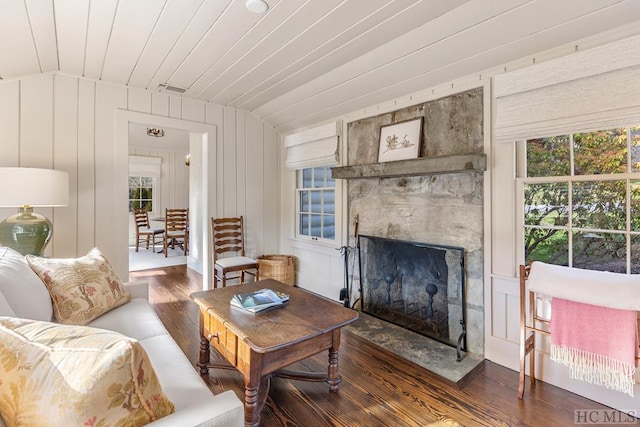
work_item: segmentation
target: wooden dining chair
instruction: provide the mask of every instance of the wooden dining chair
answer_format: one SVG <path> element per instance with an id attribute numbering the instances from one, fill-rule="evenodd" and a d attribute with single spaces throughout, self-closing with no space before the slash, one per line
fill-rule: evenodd
<path id="1" fill-rule="evenodd" d="M 172 249 L 177 245 L 182 248 L 185 256 L 187 255 L 188 251 L 189 229 L 189 209 L 167 209 L 165 211 L 165 224 L 164 247 L 164 253 L 166 258 L 168 255 L 168 249 L 170 245 Z"/>
<path id="2" fill-rule="evenodd" d="M 244 283 L 244 274 L 249 273 L 255 277 L 257 275 L 258 265 L 256 260 L 245 256 L 243 217 L 238 217 L 216 218 L 211 218 L 211 229 L 213 244 L 214 281 L 213 285 L 216 289 L 219 281 L 224 288 L 228 279 L 240 278 L 240 283 Z M 232 276 L 228 276 L 229 273 L 240 273 Z"/>
<path id="3" fill-rule="evenodd" d="M 150 239 L 152 242 L 152 249 L 155 254 L 156 236 L 164 235 L 165 230 L 161 228 L 151 228 L 149 222 L 148 211 L 144 208 L 134 208 L 133 212 L 136 228 L 136 246 L 135 251 L 138 252 L 140 242 L 144 240 L 146 241 L 146 249 L 149 248 Z"/>

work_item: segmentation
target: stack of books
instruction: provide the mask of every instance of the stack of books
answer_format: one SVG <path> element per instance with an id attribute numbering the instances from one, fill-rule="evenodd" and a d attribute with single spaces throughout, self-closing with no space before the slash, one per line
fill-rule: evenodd
<path id="1" fill-rule="evenodd" d="M 231 305 L 255 313 L 259 312 L 272 307 L 282 306 L 286 302 L 289 300 L 289 295 L 281 292 L 277 292 L 267 288 L 256 291 L 240 294 L 235 294 L 231 300 Z"/>

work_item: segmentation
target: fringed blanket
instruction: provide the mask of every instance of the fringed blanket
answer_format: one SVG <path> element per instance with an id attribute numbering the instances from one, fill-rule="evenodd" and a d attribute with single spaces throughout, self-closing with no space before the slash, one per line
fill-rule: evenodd
<path id="1" fill-rule="evenodd" d="M 559 298 L 553 298 L 550 327 L 551 337 L 551 360 L 561 363 L 570 368 L 570 377 L 605 387 L 628 394 L 633 397 L 638 342 L 637 331 L 637 311 L 614 309 L 595 305 L 579 303 Z"/>
<path id="2" fill-rule="evenodd" d="M 571 377 L 600 385 L 626 393 L 633 396 L 635 369 L 637 365 L 638 341 L 637 311 L 640 311 L 640 276 L 565 267 L 538 262 L 533 262 L 527 282 L 528 290 L 552 297 L 550 329 L 551 335 L 551 358 L 570 367 Z"/>

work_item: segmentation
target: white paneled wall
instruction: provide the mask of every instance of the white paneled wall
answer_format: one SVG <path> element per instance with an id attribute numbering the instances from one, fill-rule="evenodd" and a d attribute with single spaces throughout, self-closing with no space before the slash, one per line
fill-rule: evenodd
<path id="1" fill-rule="evenodd" d="M 274 130 L 249 113 L 212 104 L 161 93 L 157 93 L 55 73 L 0 82 L 0 166 L 17 166 L 51 168 L 67 171 L 70 175 L 70 202 L 68 207 L 36 209 L 54 222 L 54 237 L 46 252 L 50 257 L 72 257 L 84 254 L 94 246 L 99 247 L 110 259 L 121 276 L 126 277 L 127 260 L 118 255 L 128 243 L 125 238 L 114 237 L 114 230 L 124 229 L 126 224 L 114 224 L 128 206 L 117 203 L 120 178 L 116 175 L 123 165 L 118 165 L 119 152 L 129 152 L 126 142 L 117 140 L 117 109 L 134 111 L 191 122 L 214 124 L 217 130 L 217 162 L 212 172 L 217 176 L 217 188 L 208 190 L 216 195 L 214 212 L 218 215 L 246 215 L 249 238 L 248 251 L 256 255 L 276 251 L 278 247 L 278 208 L 277 203 L 278 169 L 277 164 L 278 136 Z M 163 206 L 179 203 L 189 204 L 176 186 L 164 200 Z M 14 214 L 15 209 L 0 209 L 1 218 Z M 169 169 L 169 175 L 178 173 Z"/>

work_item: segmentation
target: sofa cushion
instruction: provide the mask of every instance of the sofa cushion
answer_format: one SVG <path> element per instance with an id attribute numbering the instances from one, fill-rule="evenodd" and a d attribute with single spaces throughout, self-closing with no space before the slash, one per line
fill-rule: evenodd
<path id="1" fill-rule="evenodd" d="M 2 310 L 2 315 L 13 315 L 23 318 L 48 321 L 52 320 L 52 307 L 51 298 L 46 288 L 38 277 L 30 268 L 23 255 L 8 247 L 0 247 L 0 290 L 14 314 Z"/>
<path id="2" fill-rule="evenodd" d="M 175 408 L 163 392 L 147 354 L 139 342 L 114 332 L 89 327 L 65 325 L 16 318 L 2 317 L 0 321 L 0 370 L 2 381 L 0 388 L 0 412 L 7 426 L 24 425 L 48 426 L 53 425 L 117 425 L 140 426 L 172 413 Z"/>
<path id="3" fill-rule="evenodd" d="M 130 295 L 106 258 L 98 249 L 94 248 L 86 255 L 80 258 L 52 259 L 43 258 L 27 254 L 25 258 L 31 267 L 45 284 L 52 298 L 55 318 L 59 323 L 67 324 L 83 325 L 114 308 L 131 300 Z"/>
<path id="4" fill-rule="evenodd" d="M 132 298 L 130 302 L 120 306 L 91 321 L 87 326 L 101 328 L 111 330 L 122 334 L 140 341 L 147 338 L 159 335 L 168 335 L 168 332 L 158 317 L 154 309 L 146 299 L 138 298 Z"/>

